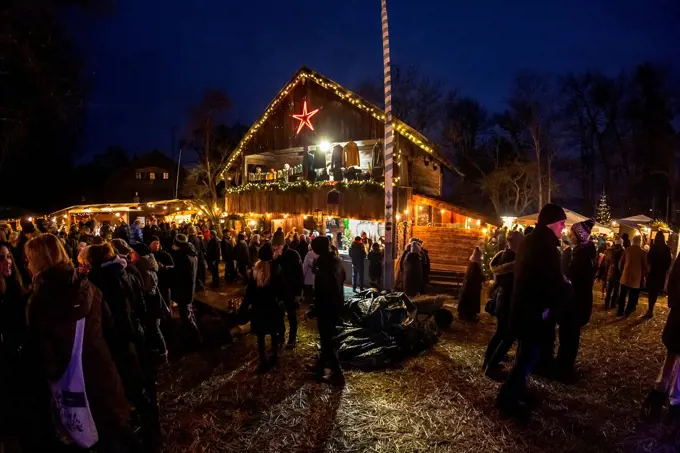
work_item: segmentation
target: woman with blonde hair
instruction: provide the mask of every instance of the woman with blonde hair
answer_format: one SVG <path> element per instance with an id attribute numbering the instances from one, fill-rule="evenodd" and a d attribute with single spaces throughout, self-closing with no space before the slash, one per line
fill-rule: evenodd
<path id="1" fill-rule="evenodd" d="M 268 241 L 258 250 L 258 260 L 254 266 L 252 276 L 249 281 L 241 308 L 243 316 L 247 313 L 250 320 L 252 332 L 258 336 L 258 349 L 260 357 L 260 364 L 256 372 L 260 374 L 265 372 L 277 363 L 278 343 L 278 335 L 283 319 L 283 311 L 277 298 L 277 286 L 274 281 L 276 277 L 272 275 L 272 263 L 274 256 L 272 245 Z M 272 358 L 267 360 L 265 348 L 266 335 L 270 335 L 271 341 Z"/>
<path id="2" fill-rule="evenodd" d="M 58 238 L 51 234 L 43 234 L 29 240 L 25 247 L 25 253 L 33 280 L 34 290 L 29 302 L 28 317 L 29 337 L 36 355 L 36 363 L 50 384 L 54 403 L 59 411 L 55 416 L 55 421 L 61 421 L 59 430 L 81 447 L 88 448 L 98 442 L 103 451 L 140 451 L 135 436 L 128 424 L 130 410 L 120 378 L 104 337 L 104 331 L 111 323 L 111 316 L 100 292 L 87 280 L 79 280 L 71 260 Z M 77 408 L 62 406 L 62 394 L 68 390 L 73 398 L 82 402 Z M 75 427 L 68 419 L 78 416 L 81 423 Z"/>

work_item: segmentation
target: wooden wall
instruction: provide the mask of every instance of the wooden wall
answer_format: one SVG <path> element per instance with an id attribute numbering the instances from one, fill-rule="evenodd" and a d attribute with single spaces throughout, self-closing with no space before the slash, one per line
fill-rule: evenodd
<path id="1" fill-rule="evenodd" d="M 475 247 L 480 245 L 483 240 L 483 234 L 477 230 L 469 230 L 456 228 L 440 227 L 432 227 L 414 226 L 412 236 L 417 237 L 424 241 L 424 247 L 428 250 L 431 263 L 431 268 L 436 271 L 443 271 L 464 272 L 467 267 L 469 258 Z"/>

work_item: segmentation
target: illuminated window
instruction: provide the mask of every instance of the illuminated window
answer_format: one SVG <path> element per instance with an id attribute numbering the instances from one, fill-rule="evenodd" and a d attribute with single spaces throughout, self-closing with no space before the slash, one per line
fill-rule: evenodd
<path id="1" fill-rule="evenodd" d="M 136 172 L 136 178 L 137 180 L 141 180 L 142 178 L 142 173 L 140 172 Z"/>
<path id="2" fill-rule="evenodd" d="M 156 178 L 156 174 L 152 172 L 150 173 L 149 174 L 149 179 L 151 180 L 155 180 Z"/>
<path id="3" fill-rule="evenodd" d="M 162 178 L 163 176 L 164 181 L 165 180 L 169 179 L 169 174 L 168 172 L 164 172 Z"/>

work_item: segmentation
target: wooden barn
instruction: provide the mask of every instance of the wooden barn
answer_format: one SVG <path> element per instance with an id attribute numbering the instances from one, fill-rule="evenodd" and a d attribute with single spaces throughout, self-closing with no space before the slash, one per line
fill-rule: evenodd
<path id="1" fill-rule="evenodd" d="M 303 66 L 277 94 L 231 155 L 226 176 L 227 184 L 225 212 L 239 217 L 250 229 L 273 230 L 280 226 L 287 232 L 294 227 L 331 235 L 342 252 L 353 237 L 365 233 L 376 242 L 384 233 L 384 111 L 333 81 Z M 444 181 L 463 176 L 427 137 L 398 119 L 394 119 L 395 143 L 394 193 L 395 197 L 395 250 L 398 255 L 410 237 L 421 236 L 430 252 L 434 271 L 459 271 L 464 269 L 471 251 L 484 235 L 492 222 L 480 214 L 446 202 L 441 198 Z"/>

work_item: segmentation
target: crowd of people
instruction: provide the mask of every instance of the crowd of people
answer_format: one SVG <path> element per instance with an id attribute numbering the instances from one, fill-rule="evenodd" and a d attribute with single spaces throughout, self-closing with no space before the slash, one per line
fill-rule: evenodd
<path id="1" fill-rule="evenodd" d="M 658 414 L 668 399 L 671 414 L 676 417 L 680 411 L 680 300 L 680 259 L 676 259 L 671 271 L 672 255 L 662 232 L 658 232 L 648 252 L 641 247 L 641 236 L 635 236 L 631 242 L 625 234 L 615 238 L 610 245 L 590 234 L 595 222 L 588 220 L 573 224 L 564 237 L 566 215 L 562 207 L 549 203 L 540 212 L 537 225 L 523 231 L 499 231 L 496 237 L 499 249 L 489 266 L 494 275 L 494 284 L 487 310 L 497 318 L 497 328 L 485 351 L 482 368 L 490 378 L 502 377 L 502 364 L 512 346 L 517 341 L 515 361 L 500 390 L 497 402 L 502 411 L 513 416 L 527 414 L 530 409 L 525 398 L 527 376 L 534 372 L 557 379 L 569 381 L 574 379 L 582 329 L 589 323 L 593 308 L 593 289 L 596 279 L 601 279 L 605 310 L 617 307 L 617 317 L 630 316 L 635 312 L 641 288 L 645 288 L 649 296 L 648 310 L 641 318 L 651 318 L 659 295 L 666 287 L 670 311 L 663 333 L 662 340 L 667 349 L 667 356 L 657 381 L 647 400 L 647 411 Z M 477 248 L 471 257 L 458 308 L 460 318 L 473 319 L 479 311 L 483 278 L 480 267 L 481 253 Z M 559 336 L 559 347 L 555 355 L 555 336 Z"/>
<path id="2" fill-rule="evenodd" d="M 69 232 L 60 231 L 49 222 L 33 222 L 23 219 L 19 234 L 0 227 L 0 379 L 2 429 L 0 440 L 4 452 L 61 452 L 93 447 L 104 452 L 160 452 L 163 436 L 156 392 L 156 377 L 168 360 L 167 324 L 172 322 L 173 306 L 178 310 L 181 329 L 177 343 L 188 352 L 200 348 L 204 340 L 195 313 L 195 296 L 206 284 L 206 274 L 210 272 L 214 287 L 220 284 L 220 261 L 224 261 L 225 281 L 243 280 L 247 290 L 238 314 L 239 322 L 250 323 L 257 338 L 260 361 L 257 373 L 264 373 L 276 364 L 279 347 L 284 343 L 287 316 L 289 329 L 286 347 L 291 348 L 296 344 L 299 297 L 304 295 L 313 307 L 307 315 L 317 319 L 321 348 L 317 362 L 309 366 L 315 378 L 335 385 L 344 379 L 333 345 L 333 336 L 344 302 L 344 267 L 328 238 L 276 232 L 250 235 L 224 230 L 221 239 L 209 225 L 173 225 L 151 219 L 143 228 L 139 222 L 114 228 L 91 221 L 72 226 Z M 266 353 L 265 336 L 271 336 L 271 356 Z"/>

